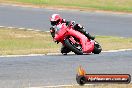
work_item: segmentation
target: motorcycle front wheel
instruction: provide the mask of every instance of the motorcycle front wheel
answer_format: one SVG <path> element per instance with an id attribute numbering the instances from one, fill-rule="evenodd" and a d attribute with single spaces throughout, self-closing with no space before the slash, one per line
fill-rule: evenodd
<path id="1" fill-rule="evenodd" d="M 79 55 L 83 55 L 82 47 L 73 43 L 72 42 L 69 38 L 66 38 L 64 41 L 66 47 L 68 48 L 76 54 Z"/>

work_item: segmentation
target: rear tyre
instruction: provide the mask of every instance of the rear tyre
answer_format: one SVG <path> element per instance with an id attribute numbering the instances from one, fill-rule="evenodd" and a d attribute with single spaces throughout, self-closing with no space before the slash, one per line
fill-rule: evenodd
<path id="1" fill-rule="evenodd" d="M 96 54 L 97 54 L 101 53 L 102 49 L 98 42 L 95 41 L 93 53 Z"/>
<path id="2" fill-rule="evenodd" d="M 64 40 L 65 46 L 76 54 L 79 55 L 83 55 L 83 54 L 82 50 L 77 48 L 76 45 L 74 45 L 68 38 Z"/>

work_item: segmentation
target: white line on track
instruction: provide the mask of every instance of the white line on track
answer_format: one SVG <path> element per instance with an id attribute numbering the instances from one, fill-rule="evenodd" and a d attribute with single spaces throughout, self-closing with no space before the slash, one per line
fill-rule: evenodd
<path id="1" fill-rule="evenodd" d="M 48 86 L 44 86 L 32 87 L 24 87 L 27 88 L 59 88 L 68 87 L 72 87 L 79 86 L 79 84 L 75 84 L 71 85 L 60 85 Z M 93 84 L 84 84 L 86 85 L 90 85 L 88 86 L 93 85 L 95 84 Z"/>
<path id="2" fill-rule="evenodd" d="M 0 28 L 3 28 L 5 26 L 0 26 Z"/>
<path id="3" fill-rule="evenodd" d="M 22 55 L 1 55 L 0 57 L 17 57 L 30 56 L 39 56 L 52 55 L 63 55 L 60 53 L 49 53 L 47 54 L 34 54 Z M 102 52 L 106 53 L 115 52 L 128 51 L 132 51 L 132 49 L 121 49 L 119 50 L 115 50 L 103 51 Z M 71 53 L 68 54 L 75 54 L 71 52 Z"/>
<path id="4" fill-rule="evenodd" d="M 121 49 L 117 50 L 113 50 L 103 51 L 101 52 L 116 52 L 127 51 L 131 51 L 132 49 Z"/>
<path id="5" fill-rule="evenodd" d="M 75 85 L 56 85 L 54 86 L 46 86 L 34 87 L 25 87 L 28 88 L 58 88 L 67 87 L 71 87 Z M 77 84 L 76 83 L 76 85 L 77 85 Z"/>
<path id="6" fill-rule="evenodd" d="M 28 28 L 22 28 L 24 27 L 19 28 L 10 26 L 8 27 L 4 26 L 0 26 L 0 28 L 3 28 L 14 29 L 26 30 L 33 31 L 42 31 L 40 30 Z M 49 32 L 51 31 L 47 31 L 45 32 Z"/>
<path id="7" fill-rule="evenodd" d="M 30 54 L 28 55 L 1 55 L 0 57 L 18 57 L 31 56 L 45 56 L 47 54 Z"/>

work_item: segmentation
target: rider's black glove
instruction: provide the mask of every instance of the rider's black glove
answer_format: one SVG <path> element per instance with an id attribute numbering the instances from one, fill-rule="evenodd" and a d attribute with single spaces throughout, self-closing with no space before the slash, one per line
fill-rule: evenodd
<path id="1" fill-rule="evenodd" d="M 55 30 L 52 26 L 50 29 L 51 36 L 54 38 L 55 36 Z"/>

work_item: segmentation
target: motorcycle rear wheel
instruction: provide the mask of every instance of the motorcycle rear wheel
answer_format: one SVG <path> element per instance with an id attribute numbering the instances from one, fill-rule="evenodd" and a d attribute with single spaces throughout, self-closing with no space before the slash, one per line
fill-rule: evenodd
<path id="1" fill-rule="evenodd" d="M 102 49 L 98 42 L 96 41 L 95 41 L 93 53 L 96 54 L 97 54 L 101 53 Z"/>
<path id="2" fill-rule="evenodd" d="M 83 54 L 82 50 L 79 49 L 73 44 L 72 43 L 68 38 L 64 40 L 65 46 L 75 53 L 75 54 L 79 55 L 83 55 Z"/>

